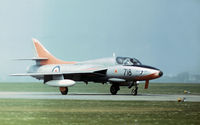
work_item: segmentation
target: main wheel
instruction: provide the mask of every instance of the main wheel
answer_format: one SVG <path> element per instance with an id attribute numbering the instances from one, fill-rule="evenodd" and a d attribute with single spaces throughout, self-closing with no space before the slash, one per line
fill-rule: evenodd
<path id="1" fill-rule="evenodd" d="M 136 88 L 132 89 L 131 93 L 133 94 L 131 95 L 137 95 L 137 93 L 138 87 L 134 87 Z"/>
<path id="2" fill-rule="evenodd" d="M 110 87 L 110 91 L 112 95 L 116 95 L 119 89 L 119 86 L 117 85 L 113 85 Z"/>
<path id="3" fill-rule="evenodd" d="M 68 87 L 60 87 L 60 91 L 62 95 L 67 95 L 68 91 Z"/>

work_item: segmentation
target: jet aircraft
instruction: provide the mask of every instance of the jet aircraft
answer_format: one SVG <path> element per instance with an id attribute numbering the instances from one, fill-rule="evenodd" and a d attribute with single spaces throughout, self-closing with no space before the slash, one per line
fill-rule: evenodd
<path id="1" fill-rule="evenodd" d="M 147 89 L 149 84 L 149 80 L 155 79 L 160 77 L 164 74 L 162 71 L 156 68 L 150 66 L 144 65 L 138 60 L 136 58 L 124 57 L 115 57 L 115 56 L 108 58 L 98 59 L 78 62 L 76 61 L 63 61 L 55 57 L 46 49 L 44 47 L 38 40 L 32 38 L 36 53 L 36 57 L 25 59 L 19 59 L 22 60 L 32 60 L 36 62 L 36 64 L 28 67 L 27 73 L 17 74 L 11 74 L 14 76 L 31 76 L 39 80 L 43 80 L 43 83 L 50 86 L 59 87 L 60 91 L 62 95 L 68 95 L 68 87 L 75 85 L 77 81 L 82 81 L 86 83 L 90 82 L 103 83 L 111 83 L 110 91 L 112 95 L 116 95 L 119 90 L 120 90 L 120 86 L 126 86 L 129 88 L 133 88 L 131 92 L 133 95 L 137 95 L 138 91 L 138 81 L 145 81 L 145 89 Z"/>

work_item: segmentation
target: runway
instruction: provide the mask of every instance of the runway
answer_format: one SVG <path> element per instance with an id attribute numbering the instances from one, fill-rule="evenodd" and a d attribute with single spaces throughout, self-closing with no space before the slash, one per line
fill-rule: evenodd
<path id="1" fill-rule="evenodd" d="M 191 95 L 189 94 L 177 95 L 157 94 L 140 94 L 136 96 L 125 94 L 112 95 L 105 93 L 107 94 L 97 93 L 70 93 L 67 95 L 62 95 L 58 92 L 0 92 L 0 99 L 55 99 L 74 100 L 104 100 L 123 101 L 177 101 L 178 98 L 185 98 L 185 101 L 194 102 L 200 102 L 200 95 Z"/>

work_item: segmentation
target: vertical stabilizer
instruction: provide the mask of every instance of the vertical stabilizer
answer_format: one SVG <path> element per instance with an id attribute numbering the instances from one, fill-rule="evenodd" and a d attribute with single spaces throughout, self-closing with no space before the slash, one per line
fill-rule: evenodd
<path id="1" fill-rule="evenodd" d="M 40 60 L 40 65 L 57 64 L 73 64 L 77 62 L 66 61 L 63 61 L 59 59 L 58 59 L 55 57 L 45 48 L 44 47 L 37 39 L 32 39 L 35 49 L 36 53 L 38 58 L 48 58 L 45 60 Z"/>

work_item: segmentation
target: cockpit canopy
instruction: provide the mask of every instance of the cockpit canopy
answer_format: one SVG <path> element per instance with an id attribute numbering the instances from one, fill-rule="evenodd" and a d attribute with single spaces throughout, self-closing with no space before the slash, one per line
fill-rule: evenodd
<path id="1" fill-rule="evenodd" d="M 116 60 L 117 64 L 130 66 L 133 65 L 142 65 L 140 61 L 135 58 L 125 57 L 116 57 Z"/>

